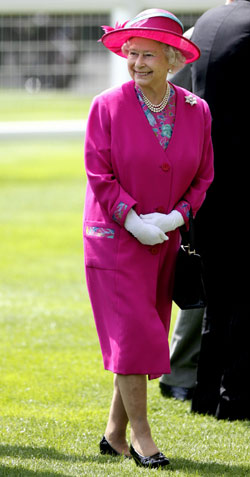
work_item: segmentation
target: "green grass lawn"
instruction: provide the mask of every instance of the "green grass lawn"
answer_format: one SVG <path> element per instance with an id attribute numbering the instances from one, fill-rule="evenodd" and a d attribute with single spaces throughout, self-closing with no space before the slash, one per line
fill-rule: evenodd
<path id="1" fill-rule="evenodd" d="M 85 475 L 90 477 L 155 475 L 159 471 L 136 468 L 134 462 L 98 455 L 98 443 L 105 428 L 112 391 L 112 375 L 104 370 L 84 279 L 82 241 L 82 216 L 85 182 L 83 164 L 83 145 L 81 140 L 63 140 L 49 143 L 44 140 L 31 142 L 23 140 L 14 144 L 4 141 L 1 146 L 0 173 L 0 226 L 1 230 L 0 291 L 0 364 L 1 368 L 0 387 L 0 477 L 79 477 Z M 250 435 L 249 422 L 228 422 L 191 414 L 189 404 L 163 398 L 160 394 L 157 380 L 149 383 L 148 400 L 149 417 L 156 442 L 171 460 L 171 467 L 166 471 L 170 476 L 244 477 L 249 476 Z"/>

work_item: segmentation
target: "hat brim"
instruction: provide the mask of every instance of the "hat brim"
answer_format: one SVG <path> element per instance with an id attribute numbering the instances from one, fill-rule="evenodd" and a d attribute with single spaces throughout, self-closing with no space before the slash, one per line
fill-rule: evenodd
<path id="1" fill-rule="evenodd" d="M 190 40 L 176 33 L 160 29 L 150 28 L 139 28 L 133 27 L 131 28 L 124 28 L 113 30 L 104 34 L 101 39 L 101 40 L 105 47 L 116 54 L 120 56 L 125 57 L 121 50 L 123 44 L 131 38 L 134 37 L 140 37 L 150 39 L 167 44 L 180 50 L 183 55 L 186 59 L 186 63 L 190 63 L 196 61 L 200 56 L 200 51 L 198 47 Z"/>

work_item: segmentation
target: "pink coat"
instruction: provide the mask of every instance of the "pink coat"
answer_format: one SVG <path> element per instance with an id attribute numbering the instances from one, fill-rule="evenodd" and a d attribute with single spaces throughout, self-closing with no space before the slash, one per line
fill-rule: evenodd
<path id="1" fill-rule="evenodd" d="M 183 200 L 190 204 L 195 214 L 204 200 L 206 191 L 213 179 L 213 154 L 210 134 L 211 124 L 210 112 L 207 103 L 196 96 L 197 104 L 192 105 L 184 99 L 190 92 L 174 85 L 176 93 L 176 118 L 172 137 L 166 152 L 160 145 L 139 103 L 134 88 L 134 82 L 130 81 L 119 87 L 108 90 L 95 98 L 90 111 L 85 140 L 85 161 L 88 180 L 84 216 L 84 244 L 86 279 L 103 356 L 105 369 L 122 374 L 147 374 L 152 378 L 170 372 L 168 338 L 171 310 L 175 261 L 180 242 L 179 230 L 169 233 L 169 241 L 152 247 L 140 244 L 124 227 L 125 217 L 132 206 L 139 215 L 157 211 L 168 213 L 175 208 L 182 213 L 186 223 L 188 219 Z"/>

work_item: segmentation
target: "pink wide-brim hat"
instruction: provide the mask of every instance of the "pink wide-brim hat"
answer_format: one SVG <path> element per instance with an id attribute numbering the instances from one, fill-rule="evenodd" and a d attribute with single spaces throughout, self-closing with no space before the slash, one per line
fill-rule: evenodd
<path id="1" fill-rule="evenodd" d="M 140 13 L 133 19 L 124 23 L 123 25 L 116 24 L 114 28 L 107 26 L 103 26 L 105 33 L 100 40 L 106 48 L 120 56 L 125 57 L 121 49 L 125 42 L 134 37 L 139 37 L 154 40 L 169 45 L 178 49 L 186 59 L 185 63 L 192 63 L 200 57 L 200 50 L 194 43 L 183 36 L 183 26 L 180 20 L 174 15 L 166 10 L 158 9 L 148 9 Z"/>

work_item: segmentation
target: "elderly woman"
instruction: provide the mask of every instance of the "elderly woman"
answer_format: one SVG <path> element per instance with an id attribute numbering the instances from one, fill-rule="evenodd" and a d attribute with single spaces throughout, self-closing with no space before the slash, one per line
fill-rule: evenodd
<path id="1" fill-rule="evenodd" d="M 213 158 L 210 131 L 211 122 L 209 108 L 205 102 L 184 89 L 174 86 L 166 80 L 168 72 L 185 63 L 195 61 L 199 56 L 199 50 L 192 42 L 183 37 L 182 23 L 172 13 L 159 9 L 150 9 L 139 14 L 132 20 L 114 28 L 107 27 L 101 41 L 112 52 L 127 58 L 128 68 L 132 81 L 106 91 L 94 99 L 89 115 L 85 146 L 85 159 L 88 182 L 87 187 L 84 218 L 84 240 L 86 279 L 103 357 L 104 367 L 114 373 L 114 390 L 107 426 L 99 447 L 102 454 L 132 456 L 137 464 L 146 467 L 163 467 L 170 461 L 160 452 L 152 437 L 147 417 L 147 377 L 153 379 L 170 372 L 168 340 L 176 257 L 180 244 L 180 227 L 188 223 L 190 206 L 195 214 L 203 202 L 207 190 L 213 178 Z M 129 448 L 126 438 L 126 429 L 129 421 L 131 429 L 131 443 Z"/>

